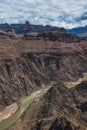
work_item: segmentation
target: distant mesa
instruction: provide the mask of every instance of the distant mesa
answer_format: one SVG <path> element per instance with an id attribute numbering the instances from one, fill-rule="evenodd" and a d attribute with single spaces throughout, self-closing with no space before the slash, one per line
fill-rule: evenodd
<path id="1" fill-rule="evenodd" d="M 6 23 L 4 24 L 0 24 L 0 29 L 7 32 L 12 32 L 13 28 L 17 34 L 23 34 L 31 32 L 48 32 L 57 31 L 61 31 L 66 32 L 66 29 L 62 28 L 59 28 L 55 26 L 45 25 L 47 26 L 39 25 L 34 25 L 30 24 L 27 20 L 24 24 L 10 24 L 10 25 Z"/>

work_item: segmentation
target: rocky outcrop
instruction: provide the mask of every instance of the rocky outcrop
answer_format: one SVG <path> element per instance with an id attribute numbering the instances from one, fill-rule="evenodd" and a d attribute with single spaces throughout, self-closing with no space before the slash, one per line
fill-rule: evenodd
<path id="1" fill-rule="evenodd" d="M 83 60 L 85 64 L 85 62 L 81 57 L 80 59 L 80 55 L 72 54 L 68 55 L 62 54 L 64 55 L 58 54 L 48 54 L 50 53 L 43 55 L 45 54 L 37 54 L 25 53 L 27 54 L 23 54 L 19 57 L 17 57 L 13 59 L 2 59 L 0 63 L 0 91 L 1 95 L 0 100 L 0 106 L 9 105 L 13 102 L 16 101 L 22 97 L 28 95 L 33 91 L 48 84 L 48 83 L 55 82 L 60 79 L 60 80 L 64 82 L 65 81 L 75 80 L 79 78 L 86 69 L 85 65 L 83 64 Z M 74 64 L 77 62 L 78 60 L 78 64 Z M 75 69 L 76 67 L 76 71 L 74 71 Z M 14 92 L 15 90 L 15 94 Z"/>
<path id="2" fill-rule="evenodd" d="M 83 76 L 82 73 L 87 71 L 87 60 L 86 55 L 87 55 L 86 51 L 85 54 L 82 49 L 83 49 L 81 45 L 79 46 L 79 43 L 71 44 L 63 43 L 52 41 L 51 41 L 37 40 L 32 41 L 32 40 L 15 39 L 11 39 L 9 36 L 5 35 L 6 38 L 1 38 L 0 41 L 0 94 L 1 92 L 0 101 L 0 108 L 3 106 L 8 105 L 24 96 L 28 95 L 33 91 L 50 83 L 56 82 L 59 80 L 63 81 L 68 81 L 72 80 L 73 81 L 78 79 L 78 78 Z"/>
<path id="3" fill-rule="evenodd" d="M 86 114 L 81 113 L 80 108 L 77 107 L 77 101 L 76 103 L 77 94 L 75 97 L 74 92 L 74 90 L 66 88 L 61 81 L 58 81 L 58 83 L 52 86 L 52 87 L 44 97 L 38 102 L 33 103 L 31 106 L 24 115 L 21 120 L 19 124 L 19 122 L 14 126 L 10 129 L 8 130 L 15 130 L 14 128 L 18 129 L 18 126 L 22 126 L 20 127 L 20 130 L 54 130 L 62 129 L 60 130 L 86 130 L 86 125 L 82 122 L 85 121 L 87 119 L 86 116 Z M 78 94 L 80 94 L 79 92 L 78 90 Z M 84 119 L 84 120 L 81 119 L 85 118 Z M 80 87 L 79 85 L 78 88 Z M 85 98 L 86 99 L 87 101 L 87 98 Z M 23 125 L 18 125 L 21 124 Z"/>
<path id="4" fill-rule="evenodd" d="M 80 38 L 78 36 L 69 34 L 70 33 L 62 32 L 50 32 L 48 33 L 39 33 L 37 36 L 37 38 L 41 38 L 45 40 L 54 41 L 64 42 L 69 43 L 73 43 L 81 41 L 80 40 Z"/>
<path id="5" fill-rule="evenodd" d="M 28 59 L 24 57 L 19 57 L 21 58 L 18 58 L 10 60 L 2 60 L 0 63 L 0 106 L 10 105 L 11 103 L 16 101 L 22 97 L 28 95 L 33 91 L 36 89 L 40 89 L 38 88 L 41 87 L 41 86 L 46 84 L 49 83 L 48 77 L 47 77 L 42 73 L 41 73 L 39 69 L 35 64 L 36 63 L 34 63 Z"/>
<path id="6" fill-rule="evenodd" d="M 33 33 L 25 34 L 23 38 L 26 40 L 38 40 L 51 41 L 55 41 L 62 42 L 71 43 L 80 42 L 81 40 L 78 36 L 69 34 L 70 33 L 57 31 L 55 32 L 47 32 L 43 33 L 45 32 L 41 33 Z"/>
<path id="7" fill-rule="evenodd" d="M 0 110 L 1 110 L 6 106 L 11 104 L 14 102 L 18 101 L 20 98 L 30 94 L 32 92 L 42 87 L 47 86 L 50 84 L 54 84 L 52 88 L 48 91 L 48 92 L 40 101 L 36 102 L 33 103 L 23 116 L 21 120 L 14 126 L 9 130 L 16 130 L 14 129 L 23 130 L 55 130 L 60 128 L 62 130 L 83 130 L 82 126 L 79 122 L 80 119 L 81 123 L 83 118 L 84 118 L 84 122 L 86 122 L 86 116 L 84 116 L 87 111 L 86 112 L 87 106 L 87 99 L 86 82 L 81 83 L 81 84 L 74 89 L 68 89 L 64 86 L 63 82 L 70 81 L 74 81 L 82 77 L 84 72 L 87 72 L 87 46 L 86 42 L 82 42 L 68 43 L 67 39 L 68 40 L 72 41 L 72 36 L 70 37 L 66 36 L 66 40 L 62 34 L 63 41 L 59 42 L 57 38 L 59 34 L 57 33 L 46 33 L 44 39 L 43 33 L 39 33 L 41 34 L 41 38 L 40 40 L 32 39 L 34 40 L 27 39 L 27 40 L 22 37 L 12 38 L 8 35 L 5 35 L 3 32 L 1 35 L 0 42 Z M 35 33 L 33 38 L 37 37 L 37 34 Z M 84 110 L 82 109 L 85 108 Z"/>
<path id="8" fill-rule="evenodd" d="M 38 122 L 32 130 L 74 130 L 74 127 L 75 129 L 76 130 L 80 130 L 80 127 L 76 127 L 76 129 L 75 126 L 74 126 L 68 121 L 66 119 L 62 117 L 62 118 L 59 119 L 57 118 L 50 119 L 46 120 L 42 120 Z M 26 130 L 27 130 L 27 129 L 26 128 Z"/>

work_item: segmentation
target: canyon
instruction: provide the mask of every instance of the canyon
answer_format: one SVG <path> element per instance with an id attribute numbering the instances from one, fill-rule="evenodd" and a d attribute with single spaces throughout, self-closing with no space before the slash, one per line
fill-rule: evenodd
<path id="1" fill-rule="evenodd" d="M 63 29 L 59 29 L 52 32 L 34 32 L 23 34 L 18 34 L 14 32 L 10 32 L 1 30 L 0 33 L 0 111 L 2 112 L 4 108 L 8 106 L 26 96 L 28 96 L 35 91 L 50 85 L 53 85 L 49 90 L 41 99 L 34 102 L 31 105 L 26 111 L 19 121 L 8 130 L 16 130 L 14 129 L 23 130 L 87 130 L 87 125 L 86 127 L 87 119 L 87 81 L 81 80 L 83 81 L 76 85 L 76 87 L 70 88 L 66 88 L 65 82 L 69 83 L 78 81 L 79 78 L 83 79 L 84 73 L 87 73 L 87 41 L 86 41 L 75 35 L 70 34 Z"/>

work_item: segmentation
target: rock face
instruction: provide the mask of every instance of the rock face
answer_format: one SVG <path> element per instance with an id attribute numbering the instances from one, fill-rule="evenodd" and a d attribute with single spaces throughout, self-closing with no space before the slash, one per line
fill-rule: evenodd
<path id="1" fill-rule="evenodd" d="M 14 126 L 10 129 L 8 130 L 15 130 L 15 127 L 17 130 L 18 126 L 21 126 L 20 129 L 21 130 L 86 130 L 86 128 L 83 122 L 83 121 L 87 123 L 87 117 L 85 113 L 85 115 L 80 111 L 81 109 L 81 107 L 78 108 L 77 103 L 77 96 L 81 96 L 80 93 L 80 86 L 84 83 L 82 83 L 79 85 L 78 86 L 79 92 L 78 90 L 78 94 L 79 95 L 74 95 L 74 92 L 77 87 L 72 90 L 73 89 L 68 89 L 63 85 L 61 81 L 58 81 L 58 83 L 54 85 L 53 86 L 43 98 L 38 102 L 33 103 L 31 106 L 24 115 L 21 120 L 19 124 L 19 122 Z M 87 100 L 87 96 L 85 99 L 86 100 Z M 87 86 L 87 81 L 86 84 Z M 87 94 L 86 91 L 85 93 Z M 21 124 L 23 125 L 19 125 L 20 124 Z M 82 100 L 84 101 L 84 99 Z M 81 101 L 80 102 L 81 104 Z"/>
<path id="2" fill-rule="evenodd" d="M 87 59 L 86 57 L 87 53 L 82 45 L 87 45 L 86 43 L 67 43 L 63 43 L 56 41 L 50 41 L 48 40 L 44 42 L 44 40 L 26 40 L 20 39 L 20 36 L 18 39 L 14 39 L 10 37 L 8 33 L 1 32 L 0 35 L 1 36 L 0 41 L 0 95 L 1 93 L 0 100 L 0 108 L 3 106 L 8 105 L 22 97 L 29 94 L 36 89 L 37 89 L 52 82 L 57 82 L 57 80 L 65 81 L 76 80 L 83 75 L 82 74 L 82 73 L 87 71 Z M 55 36 L 56 36 L 55 32 L 53 35 L 55 34 Z"/>
<path id="3" fill-rule="evenodd" d="M 80 40 L 80 38 L 75 35 L 70 35 L 69 33 L 61 32 L 52 32 L 54 33 L 50 32 L 48 33 L 41 33 L 37 35 L 38 38 L 42 37 L 44 40 L 55 41 L 64 42 L 68 43 L 79 42 Z"/>
<path id="4" fill-rule="evenodd" d="M 82 77 L 84 72 L 87 72 L 87 43 L 83 41 L 78 41 L 78 37 L 70 35 L 66 33 L 62 34 L 62 32 L 56 33 L 58 32 L 52 33 L 37 33 L 26 35 L 17 35 L 14 33 L 10 34 L 5 32 L 1 32 L 0 35 L 0 110 L 2 110 L 5 106 L 9 105 L 23 97 L 40 88 L 52 84 L 56 83 L 49 91 L 39 102 L 34 102 L 29 109 L 22 118 L 22 121 L 19 122 L 9 130 L 16 130 L 14 129 L 27 130 L 54 130 L 58 129 L 63 130 L 83 130 L 79 123 L 78 118 L 81 120 L 84 118 L 84 122 L 87 120 L 83 113 L 86 112 L 87 106 L 86 99 L 87 99 L 86 83 L 82 83 L 79 87 L 78 85 L 75 89 L 68 89 L 64 86 L 63 82 L 70 81 L 74 81 Z M 25 28 L 30 25 L 27 22 Z M 61 41 L 58 39 L 61 35 Z M 84 85 L 83 92 L 81 90 Z M 32 35 L 32 39 L 27 39 L 31 37 Z M 79 112 L 79 116 L 77 116 L 78 114 Z"/>
<path id="5" fill-rule="evenodd" d="M 48 77 L 44 75 L 45 74 L 41 72 L 39 66 L 40 68 L 39 63 L 36 62 L 38 61 L 34 61 L 34 62 L 29 59 L 27 55 L 26 56 L 17 58 L 15 59 L 2 60 L 0 63 L 0 87 L 1 85 L 0 90 L 0 105 L 8 105 L 15 101 L 16 101 L 20 98 L 26 95 L 28 95 L 33 91 L 36 89 L 39 89 L 40 86 L 41 88 L 41 86 L 46 84 L 49 83 Z M 37 60 L 36 58 L 35 60 Z"/>
<path id="6" fill-rule="evenodd" d="M 47 54 L 39 53 L 24 53 L 17 57 L 13 57 L 9 59 L 9 57 L 4 59 L 4 57 L 0 62 L 0 95 L 1 93 L 0 100 L 0 105 L 9 105 L 13 102 L 26 95 L 28 95 L 33 91 L 36 89 L 37 89 L 44 85 L 44 86 L 48 84 L 48 83 L 55 82 L 59 79 L 63 81 L 75 80 L 82 76 L 82 73 L 87 70 L 86 61 L 85 59 L 81 57 L 81 54 L 77 53 L 66 55 L 68 54 L 64 54 L 58 53 L 60 54 L 54 53 L 56 54 L 45 53 Z M 77 65 L 76 63 L 77 61 Z"/>
<path id="7" fill-rule="evenodd" d="M 51 41 L 65 42 L 70 43 L 80 42 L 80 38 L 78 36 L 69 34 L 70 33 L 65 32 L 61 32 L 57 31 L 59 32 L 47 32 L 43 33 L 45 32 L 41 33 L 33 33 L 25 34 L 24 37 L 25 40 L 38 40 Z"/>

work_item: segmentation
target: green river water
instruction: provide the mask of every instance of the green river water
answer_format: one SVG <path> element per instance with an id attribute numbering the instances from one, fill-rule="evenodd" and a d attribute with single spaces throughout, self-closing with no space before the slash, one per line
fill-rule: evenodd
<path id="1" fill-rule="evenodd" d="M 9 118 L 4 120 L 0 122 L 0 130 L 6 130 L 13 125 L 20 119 L 23 114 L 27 109 L 35 100 L 36 99 L 41 97 L 48 91 L 49 87 L 45 88 L 44 88 L 34 92 L 34 93 L 29 96 L 27 96 L 18 101 L 19 109 L 15 112 L 17 113 L 15 113 L 10 117 Z"/>

